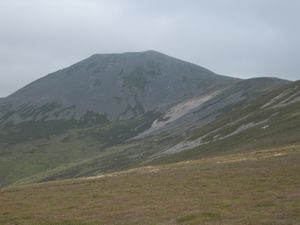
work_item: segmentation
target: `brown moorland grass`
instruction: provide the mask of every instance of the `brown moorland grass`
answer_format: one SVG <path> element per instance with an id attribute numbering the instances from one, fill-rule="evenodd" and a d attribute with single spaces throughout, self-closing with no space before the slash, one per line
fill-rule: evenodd
<path id="1" fill-rule="evenodd" d="M 233 225 L 237 224 L 256 225 L 289 225 L 300 224 L 300 146 L 290 146 L 285 148 L 265 150 L 257 152 L 230 155 L 226 156 L 159 166 L 138 168 L 132 170 L 95 177 L 52 182 L 2 189 L 0 193 L 0 224 L 41 225 L 102 225 L 155 225 L 180 224 L 185 225 L 212 224 L 216 225 L 224 224 Z"/>

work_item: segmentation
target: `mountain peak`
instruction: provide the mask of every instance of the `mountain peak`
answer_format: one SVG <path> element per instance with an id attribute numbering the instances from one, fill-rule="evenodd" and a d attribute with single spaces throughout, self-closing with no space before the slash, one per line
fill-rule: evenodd
<path id="1" fill-rule="evenodd" d="M 163 55 L 168 56 L 160 52 L 153 50 L 145 50 L 147 51 L 134 52 L 130 52 L 114 53 L 98 53 L 91 55 L 92 56 L 88 58 L 94 57 L 105 56 L 119 56 L 134 55 L 138 55 L 136 56 L 143 55 Z"/>
<path id="2" fill-rule="evenodd" d="M 237 82 L 237 79 L 218 75 L 202 67 L 174 58 L 153 50 L 148 50 L 143 52 L 128 52 L 119 54 L 115 53 L 111 54 L 96 54 L 65 69 L 55 72 L 28 85 L 5 99 L 4 102 L 9 102 L 10 106 L 10 111 L 16 111 L 18 115 L 12 113 L 7 120 L 18 121 L 22 122 L 25 118 L 19 118 L 25 114 L 24 110 L 38 111 L 25 119 L 43 120 L 66 119 L 76 119 L 80 120 L 86 113 L 91 111 L 102 116 L 105 115 L 109 121 L 128 119 L 137 117 L 149 112 L 164 109 L 169 106 L 185 100 L 205 94 L 223 89 Z M 44 111 L 46 107 L 47 112 Z"/>
<path id="3" fill-rule="evenodd" d="M 163 53 L 153 50 L 147 50 L 140 53 L 152 54 L 154 54 L 165 55 Z"/>

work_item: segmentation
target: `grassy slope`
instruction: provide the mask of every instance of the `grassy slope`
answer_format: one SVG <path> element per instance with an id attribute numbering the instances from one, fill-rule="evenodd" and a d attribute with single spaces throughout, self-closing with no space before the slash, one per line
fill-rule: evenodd
<path id="1" fill-rule="evenodd" d="M 145 119 L 142 128 L 138 119 L 130 122 L 121 122 L 115 125 L 109 124 L 90 128 L 72 129 L 59 135 L 51 135 L 42 139 L 30 139 L 14 145 L 0 145 L 0 186 L 11 184 L 15 182 L 22 183 L 35 182 L 95 175 L 111 171 L 117 171 L 143 165 L 149 165 L 176 162 L 189 159 L 197 159 L 236 152 L 251 151 L 256 149 L 300 143 L 300 106 L 299 102 L 285 107 L 260 109 L 259 108 L 287 87 L 281 87 L 279 89 L 261 96 L 251 103 L 242 104 L 226 110 L 216 121 L 198 130 L 193 130 L 188 133 L 177 136 L 167 133 L 132 142 L 123 142 L 129 137 L 150 124 L 153 119 L 153 115 Z M 215 129 L 219 129 L 203 139 L 204 144 L 177 154 L 162 157 L 149 161 L 152 156 L 169 148 L 186 138 L 192 140 L 207 134 Z M 244 124 L 262 121 L 268 119 L 268 129 L 262 129 L 265 124 L 251 128 L 240 133 L 220 140 L 213 140 L 216 135 L 223 137 L 231 133 Z M 26 138 L 27 133 L 18 132 L 18 137 Z M 289 85 L 292 86 L 300 82 Z"/>
<path id="2" fill-rule="evenodd" d="M 162 137 L 157 138 L 153 137 L 152 139 L 135 142 L 122 143 L 118 145 L 108 146 L 109 147 L 103 146 L 103 149 L 99 152 L 90 157 L 83 158 L 80 160 L 69 163 L 64 163 L 57 167 L 40 172 L 16 181 L 15 184 L 23 184 L 35 182 L 40 182 L 52 180 L 66 179 L 70 178 L 86 176 L 91 176 L 101 174 L 104 172 L 109 172 L 118 171 L 131 168 L 134 168 L 140 165 L 160 149 L 168 148 L 177 143 L 177 139 L 166 137 L 163 141 Z"/>
<path id="3" fill-rule="evenodd" d="M 28 134 L 26 130 L 11 128 L 12 135 L 0 134 L 0 187 L 6 185 L 13 183 L 21 179 L 26 178 L 43 173 L 50 173 L 50 177 L 54 171 L 64 170 L 75 165 L 85 163 L 87 159 L 91 159 L 108 156 L 108 150 L 112 156 L 127 148 L 126 144 L 112 149 L 112 145 L 117 145 L 132 136 L 138 133 L 146 127 L 150 125 L 153 119 L 153 115 L 148 115 L 148 117 L 111 124 L 101 125 L 90 128 L 72 128 L 56 135 L 43 135 L 43 137 L 36 138 L 32 136 L 32 133 Z M 73 170 L 66 175 L 75 177 L 85 172 L 81 170 L 78 172 Z M 93 168 L 87 168 L 91 175 Z M 15 137 L 20 137 L 19 139 L 11 140 Z M 39 132 L 35 131 L 34 135 Z M 7 139 L 2 137 L 8 137 Z"/>
<path id="4" fill-rule="evenodd" d="M 140 168 L 106 175 L 96 178 L 58 181 L 13 188 L 2 189 L 0 193 L 0 224 L 61 225 L 80 225 L 97 224 L 132 225 L 136 224 L 155 225 L 180 224 L 184 225 L 209 224 L 219 224 L 277 225 L 297 224 L 300 220 L 300 182 L 299 178 L 300 164 L 300 145 L 294 145 L 284 148 L 262 149 L 256 152 L 235 154 L 205 159 L 151 167 Z"/>

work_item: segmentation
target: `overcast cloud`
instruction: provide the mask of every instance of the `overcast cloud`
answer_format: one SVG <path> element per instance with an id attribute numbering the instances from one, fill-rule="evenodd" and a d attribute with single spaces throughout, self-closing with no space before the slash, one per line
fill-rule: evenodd
<path id="1" fill-rule="evenodd" d="M 245 78 L 257 76 L 274 76 L 293 80 L 300 79 L 300 31 L 299 27 L 300 15 L 300 0 L 294 0 L 150 0 L 0 0 L 0 97 L 8 95 L 28 83 L 49 73 L 65 67 L 96 53 L 109 53 L 133 51 L 156 50 L 175 57 L 198 64 L 221 74 Z"/>

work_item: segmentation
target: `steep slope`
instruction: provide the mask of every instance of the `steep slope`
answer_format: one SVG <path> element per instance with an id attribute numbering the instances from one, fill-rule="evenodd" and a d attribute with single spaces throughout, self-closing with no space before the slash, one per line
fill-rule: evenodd
<path id="1" fill-rule="evenodd" d="M 97 118 L 99 122 L 133 118 L 148 112 L 156 110 L 163 110 L 171 105 L 175 104 L 189 98 L 222 90 L 234 84 L 238 79 L 216 75 L 212 72 L 199 66 L 176 59 L 154 51 L 148 51 L 139 53 L 109 54 L 98 54 L 64 69 L 49 75 L 34 82 L 1 101 L 0 116 L 1 123 L 13 122 L 18 123 L 26 121 L 69 120 L 73 119 L 78 120 L 90 119 L 93 123 Z"/>

